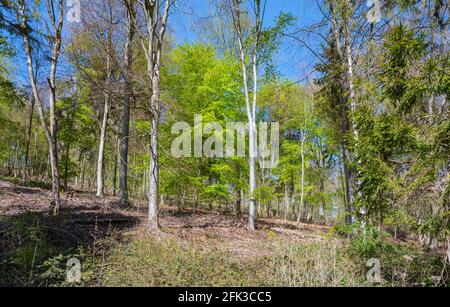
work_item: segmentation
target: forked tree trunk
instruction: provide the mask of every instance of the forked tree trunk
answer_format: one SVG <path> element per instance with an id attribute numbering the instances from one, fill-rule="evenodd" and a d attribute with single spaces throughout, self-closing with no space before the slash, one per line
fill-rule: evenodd
<path id="1" fill-rule="evenodd" d="M 241 1 L 237 0 L 233 0 L 231 6 L 234 27 L 236 31 L 239 48 L 239 54 L 242 70 L 241 72 L 243 81 L 249 130 L 249 210 L 248 227 L 251 231 L 256 229 L 256 208 L 257 204 L 255 194 L 257 186 L 256 177 L 256 160 L 258 156 L 257 141 L 256 112 L 258 85 L 258 57 L 261 28 L 261 5 L 260 0 L 254 0 L 256 17 L 255 23 L 256 35 L 254 45 L 254 49 L 251 55 L 253 74 L 253 98 L 251 102 L 250 94 L 249 81 L 247 70 L 247 60 L 246 47 L 244 43 L 244 32 L 241 23 L 242 22 Z"/>
<path id="2" fill-rule="evenodd" d="M 58 0 L 59 8 L 59 12 L 58 16 L 49 10 L 49 17 L 53 32 L 53 46 L 50 63 L 50 72 L 48 80 L 49 90 L 49 126 L 47 126 L 46 119 L 44 112 L 44 105 L 40 98 L 35 77 L 35 70 L 33 62 L 30 43 L 28 17 L 26 14 L 26 5 L 24 0 L 20 0 L 19 3 L 18 15 L 20 19 L 21 34 L 23 38 L 25 52 L 27 59 L 27 64 L 29 76 L 33 94 L 37 107 L 39 116 L 49 148 L 49 156 L 52 178 L 52 185 L 53 201 L 50 207 L 51 213 L 55 215 L 58 214 L 60 207 L 60 190 L 59 183 L 60 181 L 58 161 L 57 130 L 56 107 L 56 71 L 61 48 L 63 23 L 64 17 L 64 7 L 63 0 Z"/>
<path id="3" fill-rule="evenodd" d="M 160 9 L 163 7 L 159 0 L 150 0 L 143 2 L 139 1 L 139 4 L 142 8 L 144 12 L 147 33 L 144 35 L 137 26 L 138 22 L 133 14 L 129 14 L 133 21 L 136 31 L 138 31 L 140 42 L 146 58 L 148 79 L 151 83 L 152 91 L 152 95 L 150 101 L 151 122 L 150 143 L 150 159 L 149 182 L 149 212 L 148 219 L 150 232 L 159 232 L 159 227 L 158 223 L 159 203 L 159 143 L 160 99 L 160 71 L 162 47 L 168 20 L 170 8 L 176 0 L 166 0 L 163 15 L 161 15 Z M 127 0 L 126 4 L 129 12 L 133 11 L 133 3 Z"/>

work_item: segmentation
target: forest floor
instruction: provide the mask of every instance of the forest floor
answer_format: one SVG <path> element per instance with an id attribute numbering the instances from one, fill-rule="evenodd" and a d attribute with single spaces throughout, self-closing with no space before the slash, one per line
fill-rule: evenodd
<path id="1" fill-rule="evenodd" d="M 163 207 L 159 221 L 162 231 L 158 237 L 151 236 L 146 229 L 146 202 L 134 201 L 133 206 L 126 210 L 119 209 L 117 197 L 107 196 L 98 199 L 93 193 L 74 191 L 62 195 L 61 213 L 55 217 L 49 215 L 49 205 L 52 199 L 50 191 L 42 187 L 26 187 L 9 180 L 0 180 L 0 264 L 3 268 L 0 273 L 0 285 L 38 286 L 65 285 L 65 265 L 68 259 L 75 257 L 81 258 L 83 265 L 83 284 L 90 286 L 317 286 L 338 286 L 367 285 L 364 272 L 365 264 L 363 257 L 355 257 L 347 248 L 348 242 L 331 235 L 332 229 L 326 226 L 303 224 L 299 226 L 293 222 L 275 219 L 259 219 L 257 231 L 247 231 L 245 217 L 239 218 L 224 212 L 198 212 L 194 214 L 188 208 L 178 213 L 176 208 Z M 393 278 L 404 271 L 388 273 Z M 398 263 L 399 268 L 405 265 Z"/>

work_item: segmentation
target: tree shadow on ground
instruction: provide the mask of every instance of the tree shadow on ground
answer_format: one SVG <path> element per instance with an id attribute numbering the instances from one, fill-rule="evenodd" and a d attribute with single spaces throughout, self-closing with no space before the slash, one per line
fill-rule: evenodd
<path id="1" fill-rule="evenodd" d="M 140 222 L 139 218 L 119 211 L 113 212 L 89 211 L 82 210 L 82 205 L 75 208 L 63 208 L 58 216 L 51 216 L 46 212 L 22 212 L 14 215 L 0 216 L 0 286 L 41 286 L 58 285 L 64 282 L 67 260 L 73 257 L 82 258 L 88 256 L 94 258 L 101 248 L 105 248 L 105 242 L 110 238 L 114 238 L 107 244 L 116 244 L 121 241 L 122 232 L 135 227 Z M 92 210 L 96 208 L 90 206 L 86 209 Z"/>

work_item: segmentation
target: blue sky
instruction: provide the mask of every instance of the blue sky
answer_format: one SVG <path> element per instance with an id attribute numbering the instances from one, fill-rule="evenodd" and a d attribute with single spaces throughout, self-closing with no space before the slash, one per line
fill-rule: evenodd
<path id="1" fill-rule="evenodd" d="M 194 30 L 199 17 L 205 18 L 209 16 L 208 7 L 208 0 L 184 0 L 177 8 L 170 20 L 171 28 L 174 32 L 176 44 L 192 43 L 198 41 L 198 31 Z M 302 46 L 291 41 L 286 41 L 282 43 L 279 51 L 275 56 L 274 61 L 277 68 L 282 76 L 296 81 L 303 79 L 310 74 L 313 69 L 315 62 L 315 58 Z M 268 0 L 266 9 L 265 24 L 267 26 L 273 25 L 276 18 L 281 12 L 292 13 L 297 19 L 297 24 L 292 28 L 303 27 L 317 22 L 321 19 L 321 14 L 317 7 L 316 1 L 312 0 Z"/>
<path id="2" fill-rule="evenodd" d="M 199 40 L 199 33 L 195 30 L 195 26 L 199 19 L 209 17 L 209 7 L 208 0 L 179 0 L 177 8 L 170 17 L 170 29 L 174 32 L 175 44 L 193 43 Z M 283 77 L 288 78 L 294 81 L 301 80 L 308 76 L 310 77 L 302 83 L 308 83 L 314 75 L 310 75 L 317 60 L 304 47 L 292 41 L 285 41 L 281 44 L 279 52 L 274 56 L 274 63 L 277 69 Z M 315 0 L 267 0 L 266 16 L 264 21 L 266 26 L 271 26 L 281 12 L 292 13 L 297 19 L 297 24 L 292 28 L 304 27 L 319 21 L 321 16 Z M 22 44 L 19 39 L 17 42 L 18 57 L 12 62 L 20 62 L 19 66 L 12 64 L 13 74 L 17 82 L 26 84 L 28 79 L 25 64 L 25 59 L 22 53 Z"/>

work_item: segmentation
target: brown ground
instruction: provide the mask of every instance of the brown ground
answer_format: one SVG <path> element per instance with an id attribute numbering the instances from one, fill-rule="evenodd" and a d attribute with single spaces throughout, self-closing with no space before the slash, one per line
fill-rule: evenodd
<path id="1" fill-rule="evenodd" d="M 65 240 L 70 240 L 74 243 L 89 244 L 100 236 L 113 232 L 120 233 L 121 237 L 131 239 L 136 237 L 148 235 L 145 229 L 146 213 L 144 202 L 134 201 L 134 207 L 127 210 L 119 209 L 117 198 L 109 196 L 99 199 L 93 193 L 73 192 L 62 196 L 60 217 L 49 217 L 49 205 L 52 199 L 50 191 L 44 189 L 24 187 L 8 182 L 0 180 L 0 217 L 13 218 L 31 214 L 39 216 L 41 225 L 60 233 Z M 299 228 L 294 222 L 274 219 L 262 219 L 258 220 L 259 230 L 255 232 L 247 231 L 245 217 L 239 218 L 229 214 L 214 212 L 201 212 L 194 214 L 188 209 L 178 214 L 175 208 L 166 207 L 161 210 L 160 223 L 164 237 L 177 238 L 187 242 L 192 242 L 204 248 L 220 248 L 242 257 L 251 257 L 256 253 L 260 254 L 263 247 L 270 254 L 270 245 L 278 243 L 282 240 L 301 243 L 309 243 L 322 240 L 329 229 L 323 226 L 301 224 Z M 264 247 L 259 244 L 264 241 Z"/>

